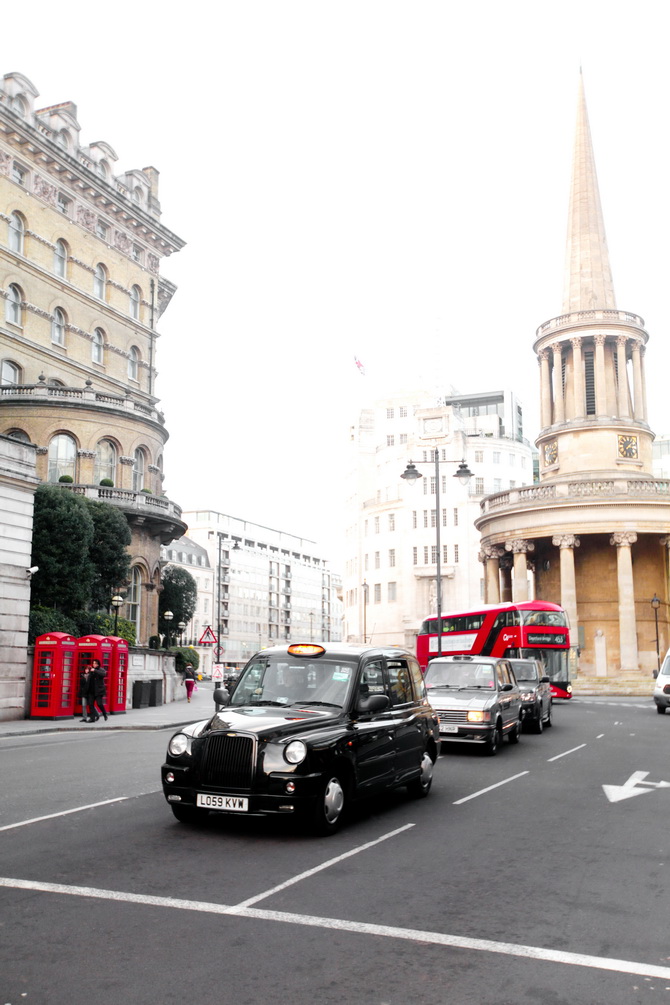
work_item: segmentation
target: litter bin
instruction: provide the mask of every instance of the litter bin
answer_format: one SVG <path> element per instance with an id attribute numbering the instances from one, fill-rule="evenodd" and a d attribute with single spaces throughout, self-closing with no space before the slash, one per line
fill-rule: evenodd
<path id="1" fill-rule="evenodd" d="M 150 694 L 148 703 L 150 707 L 159 706 L 163 704 L 163 682 L 162 677 L 158 679 L 152 679 L 150 682 Z"/>
<path id="2" fill-rule="evenodd" d="M 135 709 L 148 707 L 150 703 L 151 683 L 149 680 L 141 680 L 133 682 L 132 699 L 132 707 Z"/>

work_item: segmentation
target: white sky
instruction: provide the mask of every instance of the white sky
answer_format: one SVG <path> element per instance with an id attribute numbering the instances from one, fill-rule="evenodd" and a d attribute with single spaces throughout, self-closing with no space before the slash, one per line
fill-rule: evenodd
<path id="1" fill-rule="evenodd" d="M 105 139 L 119 154 L 118 170 L 157 166 L 164 224 L 188 242 L 185 250 L 163 262 L 163 273 L 179 290 L 159 324 L 158 389 L 171 437 L 166 453 L 166 493 L 186 509 L 211 508 L 322 542 L 335 568 L 341 563 L 332 546 L 339 505 L 339 470 L 351 415 L 385 391 L 429 382 L 465 392 L 512 387 L 523 400 L 528 438 L 537 435 L 539 381 L 532 346 L 536 327 L 561 311 L 564 249 L 579 65 L 583 71 L 618 306 L 644 316 L 651 336 L 647 364 L 651 427 L 670 432 L 666 409 L 668 364 L 667 232 L 670 215 L 668 139 L 670 64 L 667 54 L 666 3 L 609 1 L 456 2 L 425 0 L 270 0 L 166 5 L 118 2 L 105 9 L 73 0 L 64 7 L 40 0 L 29 7 L 34 33 L 26 30 L 26 9 L 12 5 L 2 15 L 13 70 L 26 74 L 40 92 L 38 107 L 72 99 L 77 104 L 82 144 Z M 354 354 L 366 365 L 365 378 L 355 369 Z"/>

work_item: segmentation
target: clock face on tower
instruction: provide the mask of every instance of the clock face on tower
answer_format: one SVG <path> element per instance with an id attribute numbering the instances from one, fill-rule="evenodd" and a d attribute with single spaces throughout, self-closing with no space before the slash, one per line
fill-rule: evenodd
<path id="1" fill-rule="evenodd" d="M 633 459 L 638 457 L 638 437 L 633 435 L 622 434 L 618 436 L 618 455 L 623 458 Z"/>
<path id="2" fill-rule="evenodd" d="M 556 440 L 544 444 L 544 459 L 546 465 L 552 465 L 557 462 L 558 452 L 558 446 Z"/>

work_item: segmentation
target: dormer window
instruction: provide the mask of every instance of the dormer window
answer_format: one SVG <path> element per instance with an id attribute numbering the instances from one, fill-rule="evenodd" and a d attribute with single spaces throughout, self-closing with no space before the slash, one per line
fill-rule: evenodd
<path id="1" fill-rule="evenodd" d="M 57 134 L 56 141 L 60 147 L 66 151 L 69 151 L 71 146 L 71 139 L 69 133 L 65 130 L 60 130 Z"/>
<path id="2" fill-rule="evenodd" d="M 12 98 L 11 103 L 11 107 L 14 112 L 24 118 L 26 114 L 26 107 L 24 101 L 22 97 L 17 95 Z"/>

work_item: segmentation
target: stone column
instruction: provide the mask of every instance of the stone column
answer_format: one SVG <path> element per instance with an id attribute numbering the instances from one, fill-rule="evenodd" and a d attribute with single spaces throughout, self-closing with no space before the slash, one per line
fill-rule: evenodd
<path id="1" fill-rule="evenodd" d="M 645 412 L 644 401 L 641 356 L 641 347 L 639 341 L 634 341 L 632 345 L 633 378 L 634 388 L 633 417 L 638 420 L 643 420 Z"/>
<path id="2" fill-rule="evenodd" d="M 580 539 L 572 534 L 563 534 L 552 537 L 552 544 L 560 549 L 560 573 L 561 605 L 566 612 L 570 626 L 570 636 L 571 648 L 577 649 L 578 641 L 578 624 L 574 549 L 580 546 Z"/>
<path id="3" fill-rule="evenodd" d="M 627 336 L 619 336 L 617 339 L 617 370 L 618 374 L 617 399 L 617 408 L 619 417 L 626 417 L 630 416 L 628 384 L 628 378 L 626 364 L 626 356 Z"/>
<path id="4" fill-rule="evenodd" d="M 604 350 L 606 338 L 605 334 L 599 333 L 594 336 L 595 352 L 595 381 L 596 415 L 603 416 L 607 414 L 607 395 L 605 361 L 605 350 Z"/>
<path id="5" fill-rule="evenodd" d="M 648 421 L 647 399 L 646 390 L 646 369 L 645 364 L 646 350 L 646 346 L 642 346 L 640 352 L 641 381 L 642 389 L 642 401 L 641 401 L 643 416 L 642 415 L 644 422 Z"/>
<path id="6" fill-rule="evenodd" d="M 610 539 L 610 544 L 617 546 L 617 570 L 619 621 L 620 663 L 622 670 L 639 670 L 634 597 L 634 585 L 632 561 L 632 545 L 637 541 L 637 534 L 631 531 L 614 533 Z"/>
<path id="7" fill-rule="evenodd" d="M 528 600 L 528 574 L 527 553 L 534 550 L 534 543 L 524 539 L 513 539 L 505 543 L 505 550 L 513 554 L 514 573 L 512 586 L 513 590 L 512 598 L 513 602 L 520 602 Z"/>
<path id="8" fill-rule="evenodd" d="M 562 366 L 562 348 L 560 343 L 554 343 L 551 347 L 553 355 L 554 387 L 554 423 L 561 423 L 565 421 L 565 411 L 563 381 Z"/>
<path id="9" fill-rule="evenodd" d="M 499 561 L 502 554 L 502 549 L 494 546 L 485 546 L 479 554 L 479 558 L 485 565 L 485 602 L 489 604 L 500 604 L 500 590 Z"/>
<path id="10" fill-rule="evenodd" d="M 551 383 L 549 364 L 549 357 L 547 351 L 543 350 L 539 354 L 538 358 L 540 366 L 541 420 L 541 426 L 543 429 L 549 427 L 552 423 L 552 406 Z"/>
<path id="11" fill-rule="evenodd" d="M 513 565 L 511 556 L 504 554 L 500 560 L 501 594 L 501 603 L 512 603 L 512 567 Z"/>
<path id="12" fill-rule="evenodd" d="M 571 338 L 571 342 L 573 353 L 573 387 L 574 391 L 573 398 L 573 418 L 582 418 L 585 414 L 585 403 L 584 374 L 582 354 L 582 342 L 580 337 Z"/>

